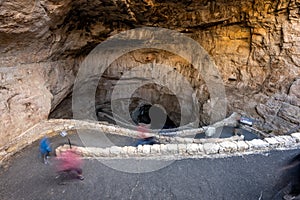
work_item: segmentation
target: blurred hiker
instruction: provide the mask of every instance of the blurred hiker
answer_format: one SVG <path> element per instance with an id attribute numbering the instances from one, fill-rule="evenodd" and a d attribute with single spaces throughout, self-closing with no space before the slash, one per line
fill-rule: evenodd
<path id="1" fill-rule="evenodd" d="M 233 128 L 233 134 L 234 136 L 241 135 L 241 127 L 240 123 L 241 117 L 239 117 L 241 116 L 237 117 L 237 121 L 235 126 Z"/>
<path id="2" fill-rule="evenodd" d="M 300 154 L 296 156 L 284 167 L 284 169 L 290 177 L 289 182 L 289 183 L 291 187 L 290 190 L 287 195 L 284 196 L 283 199 L 288 200 L 296 199 L 300 199 Z"/>
<path id="3" fill-rule="evenodd" d="M 140 123 L 139 124 L 138 128 L 137 126 L 137 130 L 139 133 L 139 138 L 135 146 L 142 145 L 150 145 L 157 144 L 155 137 L 151 136 L 149 137 L 147 133 L 149 129 L 149 126 L 151 125 Z"/>
<path id="4" fill-rule="evenodd" d="M 75 150 L 77 149 L 71 148 L 73 149 L 69 149 L 63 152 L 57 156 L 57 171 L 59 174 L 64 173 L 66 173 L 73 176 L 74 174 L 75 176 L 75 177 L 81 180 L 85 179 L 84 178 L 82 174 L 82 166 L 83 162 L 81 157 L 78 151 Z"/>
<path id="5" fill-rule="evenodd" d="M 43 159 L 43 161 L 45 164 L 49 164 L 49 161 L 50 153 L 52 150 L 49 140 L 47 137 L 45 137 L 40 141 L 40 145 L 39 147 L 41 155 Z"/>
<path id="6" fill-rule="evenodd" d="M 281 179 L 278 184 L 280 189 L 278 193 L 274 196 L 276 197 L 272 199 L 277 199 L 277 197 L 281 196 L 282 196 L 282 199 L 287 200 L 294 200 L 298 199 L 300 200 L 300 154 L 299 154 L 289 161 L 290 162 L 281 169 L 283 173 Z"/>

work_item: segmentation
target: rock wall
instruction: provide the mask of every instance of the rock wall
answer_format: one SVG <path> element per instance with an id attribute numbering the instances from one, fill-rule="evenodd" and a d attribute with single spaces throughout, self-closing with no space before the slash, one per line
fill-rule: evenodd
<path id="1" fill-rule="evenodd" d="M 199 1 L 193 0 L 174 0 L 166 2 L 155 0 L 127 0 L 105 1 L 97 0 L 93 1 L 79 0 L 75 1 L 67 0 L 62 1 L 50 0 L 34 1 L 30 0 L 0 1 L 0 31 L 1 111 L 1 141 L 0 145 L 9 141 L 37 122 L 47 118 L 51 110 L 54 110 L 61 101 L 72 92 L 72 85 L 79 65 L 83 58 L 97 45 L 109 37 L 121 31 L 144 26 L 151 26 L 168 28 L 183 33 L 199 42 L 213 58 L 223 78 L 226 89 L 228 101 L 228 112 L 237 111 L 253 117 L 261 117 L 265 126 L 271 131 L 275 129 L 281 132 L 300 122 L 290 117 L 299 115 L 299 104 L 295 104 L 288 100 L 280 100 L 280 111 L 273 113 L 267 109 L 273 109 L 269 105 L 276 96 L 291 96 L 290 87 L 300 74 L 300 41 L 299 0 L 291 0 L 264 1 L 256 0 L 251 1 L 241 0 L 236 1 L 214 0 Z M 181 60 L 178 64 L 182 74 L 191 77 L 192 84 L 199 90 L 205 91 L 202 80 L 197 80 L 191 72 L 192 67 Z M 202 106 L 202 112 L 210 106 L 208 92 L 198 93 L 199 102 Z M 124 60 L 124 72 L 135 65 L 129 57 Z M 165 57 L 163 62 L 175 64 L 177 57 L 170 55 Z M 121 69 L 115 61 L 115 66 L 110 66 L 117 71 L 108 72 L 106 79 Z M 147 55 L 143 52 L 138 52 L 140 58 L 147 59 Z M 160 95 L 168 101 L 167 92 Z M 104 94 L 109 94 L 112 89 L 108 87 Z M 60 112 L 67 112 L 62 105 Z M 294 89 L 293 95 L 300 92 Z M 204 113 L 203 122 L 207 121 Z M 109 100 L 109 96 L 103 97 Z M 269 119 L 270 114 L 273 120 Z"/>
<path id="2" fill-rule="evenodd" d="M 299 94 L 300 88 L 300 79 L 296 79 L 293 83 L 289 89 L 288 93 L 277 93 L 273 96 L 269 97 L 265 103 L 259 103 L 256 108 L 258 114 L 264 118 L 265 122 L 262 128 L 266 131 L 269 132 L 273 131 L 275 133 L 280 134 L 281 130 L 277 128 L 280 127 L 288 131 L 296 131 L 300 123 L 300 108 L 299 110 L 300 102 Z"/>
<path id="3" fill-rule="evenodd" d="M 72 68 L 68 70 L 68 66 L 73 66 L 73 63 L 60 61 L 60 62 L 37 63 L 33 64 L 25 64 L 12 67 L 0 67 L 0 95 L 1 101 L 0 105 L 1 121 L 0 127 L 1 131 L 0 138 L 0 147 L 14 139 L 31 127 L 37 123 L 48 118 L 48 116 L 51 111 L 70 91 L 74 80 L 74 75 L 70 71 Z"/>

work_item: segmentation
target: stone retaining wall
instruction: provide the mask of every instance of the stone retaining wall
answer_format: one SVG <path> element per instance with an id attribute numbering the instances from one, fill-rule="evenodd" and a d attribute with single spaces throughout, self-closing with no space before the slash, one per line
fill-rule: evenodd
<path id="1" fill-rule="evenodd" d="M 57 135 L 62 131 L 68 131 L 82 129 L 95 130 L 107 133 L 124 136 L 135 138 L 139 138 L 138 137 L 139 132 L 132 130 L 123 128 L 113 125 L 107 123 L 91 121 L 74 120 L 62 119 L 52 119 L 44 121 L 37 124 L 26 131 L 13 140 L 9 142 L 0 148 L 0 165 L 6 160 L 17 152 L 29 145 L 45 136 L 51 137 Z M 203 128 L 187 130 L 178 131 L 176 134 L 183 135 L 189 135 L 198 133 L 203 133 Z M 176 138 L 171 139 L 171 140 L 163 136 L 159 136 L 160 140 L 170 141 L 168 142 L 176 141 Z M 157 137 L 157 135 L 152 133 L 148 133 L 149 136 L 153 136 Z M 190 140 L 185 141 L 189 142 Z"/>
<path id="2" fill-rule="evenodd" d="M 100 131 L 106 133 L 124 136 L 135 138 L 139 138 L 139 132 L 137 131 L 124 128 L 103 122 L 88 121 L 67 119 L 52 119 L 44 121 L 37 124 L 26 131 L 13 140 L 9 142 L 0 148 L 0 164 L 4 162 L 8 158 L 25 147 L 31 144 L 35 141 L 40 139 L 46 135 L 50 137 L 58 134 L 62 131 L 66 131 L 82 129 L 95 130 Z M 201 143 L 204 141 L 200 140 L 194 140 L 190 138 L 186 138 L 186 139 L 178 137 L 171 137 L 160 135 L 153 133 L 147 133 L 148 137 L 153 136 L 163 143 L 165 142 L 172 143 L 191 143 L 189 142 Z M 202 128 L 193 129 L 177 130 L 179 131 L 161 133 L 165 135 L 180 136 L 192 136 L 199 133 L 204 133 L 207 127 Z M 232 138 L 232 140 L 238 140 L 241 138 Z M 225 119 L 225 123 L 227 123 L 228 119 Z"/>
<path id="3" fill-rule="evenodd" d="M 88 147 L 86 148 L 82 148 L 83 155 L 89 157 L 126 157 L 135 156 L 142 157 L 166 155 L 189 156 L 203 156 L 220 154 L 249 153 L 255 151 L 266 151 L 281 148 L 298 148 L 300 144 L 300 133 L 295 133 L 290 136 L 278 136 L 262 139 L 264 140 L 257 139 L 250 141 L 243 141 L 243 137 L 233 136 L 235 137 L 220 139 L 222 138 L 198 139 L 178 137 L 180 136 L 191 135 L 199 133 L 203 133 L 203 128 L 198 129 L 184 130 L 176 132 L 177 137 L 159 136 L 149 132 L 149 136 L 154 136 L 162 143 L 166 143 L 168 144 L 155 145 L 151 146 L 147 145 L 135 147 L 112 147 L 105 149 Z M 14 154 L 29 145 L 47 135 L 49 137 L 57 135 L 62 131 L 69 131 L 81 129 L 95 130 L 107 133 L 135 138 L 138 138 L 139 132 L 132 130 L 123 128 L 106 123 L 76 120 L 52 119 L 37 124 L 22 134 L 14 140 L 8 143 L 4 146 L 0 148 L 0 164 L 1 164 Z"/>
<path id="4" fill-rule="evenodd" d="M 121 147 L 117 146 L 113 146 L 108 148 L 82 147 L 76 147 L 79 152 L 85 157 L 102 158 L 130 158 L 134 157 L 141 158 L 154 158 L 169 157 L 176 158 L 203 157 L 217 157 L 237 155 L 255 153 L 261 153 L 266 152 L 271 150 L 294 149 L 300 147 L 300 133 L 294 133 L 290 136 L 277 136 L 269 138 L 261 139 L 256 139 L 249 141 L 225 141 L 219 140 L 219 142 L 198 144 L 194 143 L 184 144 L 164 144 L 144 145 L 140 145 L 136 147 L 130 146 Z M 70 148 L 68 145 L 57 147 L 56 152 L 58 154 Z"/>

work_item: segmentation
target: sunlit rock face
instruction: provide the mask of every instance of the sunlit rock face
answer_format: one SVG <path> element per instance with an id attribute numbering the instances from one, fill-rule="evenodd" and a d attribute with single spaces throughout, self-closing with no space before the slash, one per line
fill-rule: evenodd
<path id="1" fill-rule="evenodd" d="M 264 123 L 262 127 L 266 130 L 283 132 L 299 123 L 295 117 L 299 115 L 299 98 L 297 87 L 300 70 L 300 38 L 299 3 L 295 0 L 266 1 L 256 0 L 252 1 L 240 0 L 236 1 L 214 0 L 200 1 L 192 0 L 188 1 L 184 0 L 161 1 L 149 0 L 116 1 L 52 0 L 37 1 L 32 0 L 0 1 L 0 43 L 1 79 L 0 92 L 1 114 L 1 144 L 12 140 L 39 121 L 48 118 L 50 111 L 52 117 L 72 117 L 71 106 L 72 88 L 79 65 L 92 49 L 108 38 L 122 31 L 145 26 L 160 27 L 178 31 L 195 40 L 205 49 L 214 61 L 222 77 L 225 86 L 228 103 L 227 112 L 237 111 L 249 116 L 260 118 Z M 112 64 L 99 84 L 96 101 L 100 105 L 109 102 L 115 81 L 124 73 L 130 69 L 141 64 L 161 63 L 170 65 L 188 79 L 197 92 L 200 108 L 200 124 L 210 123 L 209 116 L 211 106 L 209 93 L 203 80 L 195 75 L 192 65 L 177 55 L 157 50 L 139 50 L 124 56 Z M 134 99 L 142 99 L 149 96 L 148 101 L 159 99 L 174 120 L 178 122 L 179 109 L 172 94 L 167 89 L 145 86 L 134 94 Z M 276 113 L 272 106 L 272 102 L 276 102 Z M 294 100 L 282 100 L 286 96 Z M 131 105 L 138 105 L 137 101 Z M 276 99 L 280 95 L 280 100 Z"/>

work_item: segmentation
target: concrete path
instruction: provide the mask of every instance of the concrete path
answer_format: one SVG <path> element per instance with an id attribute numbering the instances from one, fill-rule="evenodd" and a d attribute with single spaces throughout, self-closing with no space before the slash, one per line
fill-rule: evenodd
<path id="1" fill-rule="evenodd" d="M 59 180 L 55 179 L 56 175 L 52 167 L 48 165 L 44 165 L 38 157 L 38 143 L 36 142 L 13 157 L 8 168 L 0 170 L 0 200 L 19 200 L 23 199 L 28 200 L 50 199 L 73 200 L 81 199 L 85 200 L 120 199 L 171 199 L 236 200 L 269 200 L 279 190 L 275 186 L 280 178 L 280 173 L 279 168 L 285 164 L 288 160 L 297 154 L 300 150 L 273 151 L 266 154 L 261 154 L 212 159 L 208 158 L 202 159 L 185 159 L 177 161 L 170 165 L 157 171 L 141 174 L 134 174 L 126 173 L 114 170 L 108 167 L 96 160 L 85 160 L 84 173 L 85 181 L 67 181 L 65 185 L 61 185 Z M 54 146 L 67 142 L 63 139 L 58 137 L 51 140 Z M 80 146 L 80 141 L 76 135 L 71 135 L 71 140 Z M 120 145 L 130 142 L 123 138 L 120 140 Z"/>

